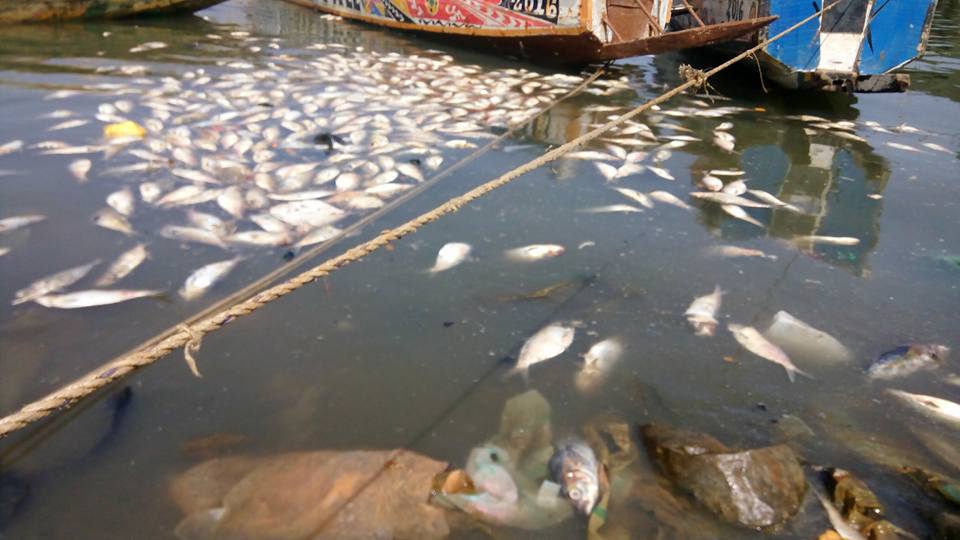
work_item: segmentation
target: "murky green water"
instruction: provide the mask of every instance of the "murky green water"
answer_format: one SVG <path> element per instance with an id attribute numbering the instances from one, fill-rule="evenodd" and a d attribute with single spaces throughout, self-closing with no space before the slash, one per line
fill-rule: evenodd
<path id="1" fill-rule="evenodd" d="M 207 337 L 198 355 L 203 379 L 193 378 L 177 353 L 131 378 L 39 440 L 6 440 L 0 495 L 0 520 L 0 538 L 169 538 L 180 516 L 167 494 L 167 480 L 196 462 L 180 448 L 186 441 L 219 432 L 246 436 L 233 452 L 266 454 L 318 448 L 409 448 L 461 466 L 471 448 L 496 432 L 504 400 L 526 389 L 520 378 L 502 380 L 503 357 L 514 355 L 526 337 L 549 320 L 583 321 L 569 352 L 532 369 L 531 384 L 552 402 L 556 433 L 571 434 L 597 413 L 614 413 L 634 423 L 661 421 L 704 431 L 733 446 L 754 447 L 781 440 L 778 420 L 784 413 L 803 418 L 816 434 L 793 443 L 809 463 L 849 468 L 868 481 L 886 503 L 891 521 L 922 536 L 930 533 L 929 517 L 942 508 L 910 483 L 850 447 L 870 437 L 908 453 L 917 464 L 958 476 L 960 464 L 937 461 L 907 427 L 957 445 L 958 433 L 908 411 L 882 391 L 892 387 L 958 401 L 960 389 L 943 381 L 958 363 L 889 383 L 869 383 L 861 370 L 875 355 L 905 342 L 939 342 L 957 349 L 960 267 L 937 258 L 960 253 L 960 188 L 957 184 L 960 106 L 958 3 L 941 0 L 927 56 L 909 68 L 915 85 L 907 94 L 847 96 L 762 93 L 749 69 L 716 81 L 721 100 L 703 105 L 704 96 L 678 98 L 644 119 L 659 135 L 684 133 L 704 140 L 675 150 L 662 164 L 677 180 L 669 183 L 648 171 L 618 184 L 643 191 L 664 190 L 686 200 L 705 170 L 742 167 L 750 184 L 802 206 L 805 212 L 751 210 L 765 228 L 734 220 L 711 205 L 695 203 L 691 212 L 663 204 L 635 214 L 583 214 L 585 208 L 630 202 L 613 192 L 589 161 L 563 160 L 543 168 L 408 238 Z M 277 55 L 308 56 L 311 43 L 337 43 L 370 51 L 453 55 L 453 64 L 477 64 L 482 72 L 515 68 L 547 71 L 368 27 L 332 21 L 281 3 L 235 0 L 190 18 L 129 23 L 96 23 L 0 28 L 0 143 L 19 138 L 30 144 L 53 138 L 88 145 L 101 135 L 99 121 L 55 135 L 44 131 L 57 121 L 38 117 L 60 108 L 91 114 L 102 103 L 139 95 L 115 96 L 117 88 L 142 87 L 201 68 L 217 73 L 242 72 L 277 60 Z M 0 261 L 0 411 L 7 412 L 99 365 L 283 263 L 284 248 L 250 251 L 250 259 L 199 303 L 170 298 L 71 311 L 8 303 L 14 292 L 38 277 L 100 257 L 109 260 L 132 243 L 117 233 L 93 226 L 90 217 L 117 186 L 140 178 L 100 179 L 96 172 L 110 164 L 98 157 L 87 184 L 78 184 L 66 170 L 73 156 L 44 156 L 28 151 L 1 156 L 0 218 L 34 212 L 50 216 L 44 224 L 0 236 L 0 246 L 12 248 Z M 616 114 L 676 83 L 681 54 L 622 62 L 615 67 L 633 89 L 606 96 L 584 94 L 560 105 L 527 130 L 334 248 L 333 253 L 508 170 Z M 717 283 L 726 290 L 720 320 L 764 327 L 780 309 L 834 335 L 852 351 L 855 361 L 838 365 L 796 362 L 816 378 L 789 383 L 782 369 L 741 350 L 724 328 L 713 338 L 694 338 L 681 315 L 693 297 L 708 293 Z M 150 232 L 166 223 L 166 215 L 146 209 L 138 219 L 154 256 L 130 278 L 129 287 L 177 288 L 189 271 L 224 255 L 160 238 Z M 573 387 L 577 355 L 609 335 L 623 340 L 627 353 L 600 393 L 584 397 Z M 426 274 L 440 246 L 453 240 L 474 245 L 472 261 L 434 276 Z M 568 249 L 559 257 L 530 264 L 508 262 L 502 250 L 532 243 L 560 243 Z M 804 114 L 855 122 L 860 143 L 818 130 L 790 117 Z M 827 525 L 810 499 L 806 509 L 778 535 L 810 539 Z M 762 249 L 778 259 L 719 259 L 704 252 L 719 243 Z M 503 299 L 565 280 L 587 283 L 538 302 Z M 858 246 L 802 246 L 786 239 L 809 234 L 860 237 Z M 583 538 L 586 526 L 572 521 L 538 535 L 503 530 L 503 537 Z M 737 152 L 727 153 L 709 142 L 719 121 L 732 121 Z M 654 535 L 650 523 L 638 515 L 621 517 L 638 539 Z M 127 50 L 146 41 L 166 41 L 168 48 L 137 55 Z M 693 114 L 711 107 L 740 107 L 722 119 Z M 920 131 L 881 133 L 868 127 L 873 122 L 890 129 L 906 123 Z M 469 152 L 443 148 L 444 169 Z M 753 533 L 722 527 L 720 537 L 750 537 Z M 64 88 L 80 93 L 60 100 L 44 99 Z M 950 152 L 926 149 L 924 142 L 937 143 Z"/>

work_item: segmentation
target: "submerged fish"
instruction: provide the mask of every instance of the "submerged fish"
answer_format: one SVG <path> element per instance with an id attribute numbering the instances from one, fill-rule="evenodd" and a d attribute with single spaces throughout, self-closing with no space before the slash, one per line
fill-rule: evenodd
<path id="1" fill-rule="evenodd" d="M 582 515 L 590 516 L 600 497 L 599 463 L 593 451 L 587 443 L 581 439 L 575 438 L 559 442 L 548 464 L 551 478 L 562 487 L 562 493 L 569 499 L 575 510 Z"/>
<path id="2" fill-rule="evenodd" d="M 647 208 L 653 208 L 653 203 L 647 195 L 639 191 L 628 188 L 613 188 L 626 197 L 634 201 Z"/>
<path id="3" fill-rule="evenodd" d="M 742 208 L 740 206 L 725 204 L 719 205 L 724 212 L 733 217 L 761 228 L 764 228 L 764 224 L 751 216 Z"/>
<path id="4" fill-rule="evenodd" d="M 97 287 L 104 287 L 112 285 L 128 275 L 140 265 L 149 255 L 144 244 L 142 243 L 123 253 L 111 264 L 100 278 L 93 284 Z"/>
<path id="5" fill-rule="evenodd" d="M 179 291 L 180 296 L 186 300 L 193 300 L 201 296 L 211 287 L 229 274 L 244 258 L 242 256 L 232 259 L 208 264 L 196 270 L 190 274 Z"/>
<path id="6" fill-rule="evenodd" d="M 777 255 L 769 255 L 760 250 L 729 245 L 716 245 L 708 248 L 707 253 L 711 255 L 730 258 L 737 257 L 753 257 L 766 258 L 772 260 L 777 260 Z"/>
<path id="7" fill-rule="evenodd" d="M 796 372 L 813 380 L 813 377 L 795 366 L 785 352 L 776 345 L 769 341 L 753 327 L 731 323 L 727 326 L 739 344 L 752 353 L 765 359 L 782 366 L 787 372 L 790 382 L 794 382 Z"/>
<path id="8" fill-rule="evenodd" d="M 623 348 L 619 340 L 615 338 L 608 338 L 593 345 L 583 356 L 584 363 L 580 370 L 575 377 L 575 387 L 582 393 L 591 393 L 597 390 L 605 381 L 614 367 L 622 356 Z"/>
<path id="9" fill-rule="evenodd" d="M 462 263 L 469 255 L 472 250 L 472 246 L 466 243 L 452 242 L 444 245 L 438 252 L 435 263 L 431 268 L 426 271 L 433 274 L 450 269 Z"/>
<path id="10" fill-rule="evenodd" d="M 907 392 L 894 389 L 886 389 L 889 393 L 904 403 L 925 415 L 951 424 L 955 427 L 960 427 L 960 404 L 955 403 L 941 398 L 927 395 L 909 393 Z"/>
<path id="11" fill-rule="evenodd" d="M 31 301 L 48 294 L 60 291 L 75 283 L 87 275 L 93 267 L 100 263 L 100 258 L 89 263 L 64 270 L 35 281 L 25 288 L 15 292 L 12 305 L 17 305 L 26 302 Z"/>
<path id="12" fill-rule="evenodd" d="M 717 327 L 718 323 L 716 315 L 721 305 L 722 297 L 725 293 L 718 284 L 712 293 L 695 298 L 684 313 L 689 323 L 693 328 L 696 336 L 713 336 Z"/>
<path id="13" fill-rule="evenodd" d="M 935 369 L 945 362 L 949 349 L 943 345 L 931 344 L 913 344 L 901 346 L 881 354 L 867 369 L 869 379 L 892 379 L 907 376 L 921 370 Z"/>
<path id="14" fill-rule="evenodd" d="M 824 244 L 848 246 L 856 245 L 860 243 L 860 239 L 853 237 L 819 236 L 821 235 L 803 235 L 793 237 L 793 241 L 798 242 L 820 243 Z"/>
<path id="15" fill-rule="evenodd" d="M 539 330 L 525 342 L 519 354 L 516 366 L 507 373 L 506 377 L 521 373 L 526 381 L 529 377 L 529 368 L 536 364 L 553 358 L 563 353 L 572 344 L 575 334 L 575 329 L 571 326 L 566 326 L 558 324 L 551 324 Z"/>
<path id="16" fill-rule="evenodd" d="M 759 203 L 745 198 L 727 193 L 719 192 L 711 192 L 691 192 L 690 195 L 696 198 L 723 205 L 731 205 L 752 208 L 770 208 L 768 204 Z"/>
<path id="17" fill-rule="evenodd" d="M 690 211 L 691 208 L 688 204 L 669 192 L 657 190 L 658 191 L 652 191 L 648 193 L 649 197 L 657 201 Z"/>
<path id="18" fill-rule="evenodd" d="M 508 250 L 505 252 L 507 257 L 512 260 L 517 261 L 529 262 L 558 256 L 564 253 L 565 249 L 563 246 L 554 244 L 534 244 Z"/>
<path id="19" fill-rule="evenodd" d="M 48 295 L 38 298 L 35 302 L 46 307 L 61 309 L 71 309 L 100 306 L 114 304 L 140 298 L 159 296 L 165 293 L 161 290 L 86 290 L 58 295 Z"/>
<path id="20" fill-rule="evenodd" d="M 814 487 L 811 489 L 821 504 L 828 516 L 830 524 L 843 540 L 868 540 L 853 525 L 844 520 L 837 508 L 822 494 L 818 488 Z"/>
<path id="21" fill-rule="evenodd" d="M 0 234 L 10 232 L 26 226 L 46 220 L 48 218 L 43 215 L 23 215 L 0 219 Z"/>

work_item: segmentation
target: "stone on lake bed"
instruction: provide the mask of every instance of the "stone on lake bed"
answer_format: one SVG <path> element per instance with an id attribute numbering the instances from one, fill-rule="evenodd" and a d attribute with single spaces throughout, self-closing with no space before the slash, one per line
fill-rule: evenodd
<path id="1" fill-rule="evenodd" d="M 804 475 L 797 457 L 789 447 L 780 445 L 742 451 L 732 450 L 710 436 L 657 424 L 649 424 L 641 427 L 641 434 L 652 460 L 658 464 L 665 476 L 710 510 L 728 522 L 751 528 L 764 528 L 781 524 L 796 514 L 804 497 L 806 486 Z"/>
<path id="2" fill-rule="evenodd" d="M 244 539 L 295 540 L 392 538 L 397 539 L 445 539 L 450 533 L 444 510 L 428 503 L 435 477 L 447 468 L 447 464 L 407 451 L 357 451 L 299 452 L 259 458 L 237 457 L 211 460 L 197 465 L 176 478 L 171 485 L 171 495 L 185 516 L 174 532 L 182 540 Z"/>

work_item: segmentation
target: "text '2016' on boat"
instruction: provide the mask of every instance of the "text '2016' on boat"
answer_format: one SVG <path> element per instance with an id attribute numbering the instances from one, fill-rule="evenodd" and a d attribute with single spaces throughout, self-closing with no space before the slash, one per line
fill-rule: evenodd
<path id="1" fill-rule="evenodd" d="M 74 19 L 114 18 L 144 15 L 194 12 L 219 3 L 225 0 L 0 0 L 0 23 L 16 23 Z"/>
<path id="2" fill-rule="evenodd" d="M 734 54 L 753 46 L 766 37 L 775 35 L 819 11 L 825 6 L 830 6 L 820 17 L 766 47 L 757 55 L 764 77 L 786 88 L 837 90 L 850 92 L 903 91 L 909 86 L 909 75 L 891 73 L 923 54 L 932 23 L 937 0 L 676 0 L 672 23 L 675 29 L 686 29 L 738 20 L 749 20 L 759 16 L 777 16 L 777 20 L 764 30 L 710 47 L 727 54 Z"/>
<path id="3" fill-rule="evenodd" d="M 709 45 L 753 33 L 769 24 L 774 17 L 759 17 L 675 31 L 668 30 L 673 0 L 287 0 L 293 3 L 347 18 L 383 26 L 441 36 L 463 43 L 543 62 L 566 64 L 581 64 Z"/>

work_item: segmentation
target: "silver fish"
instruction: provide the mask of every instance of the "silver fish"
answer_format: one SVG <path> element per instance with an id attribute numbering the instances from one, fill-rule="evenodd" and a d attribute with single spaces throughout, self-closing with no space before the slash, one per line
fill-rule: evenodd
<path id="1" fill-rule="evenodd" d="M 769 208 L 771 205 L 756 202 L 745 198 L 721 192 L 711 192 L 691 192 L 690 195 L 696 198 L 723 205 L 731 205 L 752 208 Z"/>
<path id="2" fill-rule="evenodd" d="M 923 414 L 932 418 L 949 423 L 955 427 L 960 427 L 960 404 L 955 403 L 944 399 L 933 396 L 919 394 L 915 394 L 893 389 L 887 389 L 887 392 L 914 409 Z"/>
<path id="3" fill-rule="evenodd" d="M 188 227 L 168 225 L 161 228 L 160 233 L 162 237 L 174 240 L 198 243 L 215 246 L 226 249 L 226 245 L 221 237 L 215 233 L 204 229 L 193 227 Z"/>
<path id="4" fill-rule="evenodd" d="M 734 218 L 741 220 L 761 228 L 765 227 L 763 223 L 750 216 L 744 209 L 739 206 L 726 204 L 719 205 L 723 211 Z"/>
<path id="5" fill-rule="evenodd" d="M 94 284 L 97 287 L 106 287 L 114 284 L 134 271 L 149 255 L 145 245 L 141 243 L 120 255 L 107 269 L 104 273 Z"/>
<path id="6" fill-rule="evenodd" d="M 812 490 L 826 512 L 832 527 L 840 536 L 844 540 L 867 540 L 852 524 L 845 521 L 838 510 L 833 505 L 820 491 L 818 488 L 813 487 Z"/>
<path id="7" fill-rule="evenodd" d="M 725 293 L 718 284 L 712 293 L 695 298 L 684 313 L 684 315 L 698 336 L 713 336 L 717 327 L 718 323 L 716 315 L 721 305 L 722 297 Z"/>
<path id="8" fill-rule="evenodd" d="M 590 516 L 600 497 L 599 463 L 593 451 L 587 443 L 579 438 L 564 440 L 558 444 L 548 464 L 548 468 L 552 479 L 562 487 L 562 492 L 570 501 L 576 511 L 582 515 Z"/>
<path id="9" fill-rule="evenodd" d="M 948 347 L 936 344 L 913 344 L 901 346 L 881 354 L 867 369 L 867 374 L 870 379 L 883 379 L 887 380 L 910 375 L 918 371 L 935 369 L 945 362 L 949 351 Z"/>
<path id="10" fill-rule="evenodd" d="M 0 219 L 0 234 L 7 233 L 48 219 L 43 215 L 23 215 Z"/>
<path id="11" fill-rule="evenodd" d="M 612 204 L 614 205 L 609 205 L 584 209 L 580 210 L 580 212 L 591 213 L 627 213 L 634 212 L 638 213 L 644 211 L 641 209 L 630 205 L 622 204 Z"/>
<path id="12" fill-rule="evenodd" d="M 80 183 L 84 183 L 88 180 L 87 175 L 92 166 L 92 162 L 88 159 L 82 159 L 71 162 L 68 168 L 72 176 Z"/>
<path id="13" fill-rule="evenodd" d="M 764 202 L 773 206 L 780 207 L 796 213 L 803 213 L 800 209 L 793 205 L 784 202 L 770 193 L 759 189 L 747 189 L 747 192 L 751 195 Z"/>
<path id="14" fill-rule="evenodd" d="M 622 357 L 623 347 L 619 340 L 615 338 L 608 338 L 593 345 L 583 356 L 584 363 L 574 380 L 576 389 L 583 394 L 589 394 L 595 392 L 605 381 L 614 367 Z"/>
<path id="15" fill-rule="evenodd" d="M 777 260 L 777 255 L 769 255 L 760 250 L 729 245 L 718 245 L 707 248 L 707 253 L 711 255 L 723 257 L 753 257 L 766 258 L 772 260 Z"/>
<path id="16" fill-rule="evenodd" d="M 509 377 L 518 373 L 522 374 L 526 381 L 529 377 L 529 368 L 533 365 L 553 358 L 563 353 L 572 344 L 575 334 L 575 329 L 571 326 L 566 326 L 558 324 L 551 324 L 541 329 L 527 340 L 520 351 L 516 365 L 505 375 Z"/>
<path id="17" fill-rule="evenodd" d="M 517 261 L 527 262 L 540 260 L 546 258 L 550 258 L 558 256 L 564 253 L 565 249 L 563 246 L 554 244 L 534 244 L 512 249 L 506 251 L 507 258 Z"/>
<path id="18" fill-rule="evenodd" d="M 129 236 L 136 234 L 131 225 L 123 215 L 110 208 L 104 208 L 96 213 L 93 218 L 94 223 L 99 226 L 122 233 Z"/>
<path id="19" fill-rule="evenodd" d="M 860 244 L 860 239 L 853 237 L 842 237 L 813 235 L 802 235 L 791 238 L 795 242 L 799 242 L 820 243 L 834 245 L 850 246 Z"/>
<path id="20" fill-rule="evenodd" d="M 160 296 L 165 292 L 161 290 L 84 290 L 58 295 L 47 295 L 34 300 L 39 304 L 49 308 L 66 309 L 73 309 L 114 304 L 140 298 Z"/>
<path id="21" fill-rule="evenodd" d="M 290 202 L 277 205 L 270 208 L 269 213 L 273 216 L 295 227 L 299 226 L 318 227 L 331 224 L 346 216 L 344 211 L 328 203 L 317 200 L 307 200 Z"/>
<path id="22" fill-rule="evenodd" d="M 14 140 L 0 145 L 0 156 L 10 154 L 19 151 L 23 148 L 24 144 L 24 140 Z"/>
<path id="23" fill-rule="evenodd" d="M 658 191 L 652 191 L 648 193 L 649 197 L 657 201 L 690 211 L 691 207 L 683 201 L 669 192 L 657 190 Z"/>
<path id="24" fill-rule="evenodd" d="M 201 296 L 215 284 L 227 276 L 243 259 L 243 256 L 232 259 L 208 264 L 196 270 L 190 274 L 179 291 L 179 295 L 186 300 L 193 300 Z"/>
<path id="25" fill-rule="evenodd" d="M 647 208 L 653 208 L 653 203 L 647 195 L 639 191 L 628 188 L 613 188 L 618 192 L 628 198 Z"/>
<path id="26" fill-rule="evenodd" d="M 795 366 L 785 352 L 777 346 L 769 341 L 758 331 L 753 327 L 731 323 L 727 325 L 738 343 L 753 354 L 780 365 L 786 370 L 790 382 L 794 382 L 796 372 L 813 380 L 813 377 Z"/>
<path id="27" fill-rule="evenodd" d="M 128 217 L 133 214 L 135 207 L 135 200 L 132 191 L 128 188 L 124 188 L 108 195 L 106 199 L 108 205 L 122 215 Z"/>
<path id="28" fill-rule="evenodd" d="M 716 145 L 727 152 L 733 152 L 736 144 L 736 140 L 734 136 L 724 131 L 715 131 L 713 140 Z"/>
<path id="29" fill-rule="evenodd" d="M 26 287 L 15 292 L 12 305 L 16 305 L 31 301 L 48 294 L 60 291 L 77 282 L 84 277 L 97 265 L 101 262 L 99 258 L 89 263 L 58 272 L 35 281 Z"/>
<path id="30" fill-rule="evenodd" d="M 445 244 L 438 252 L 435 263 L 428 271 L 433 274 L 450 269 L 462 263 L 469 255 L 473 247 L 465 243 L 454 242 Z"/>

